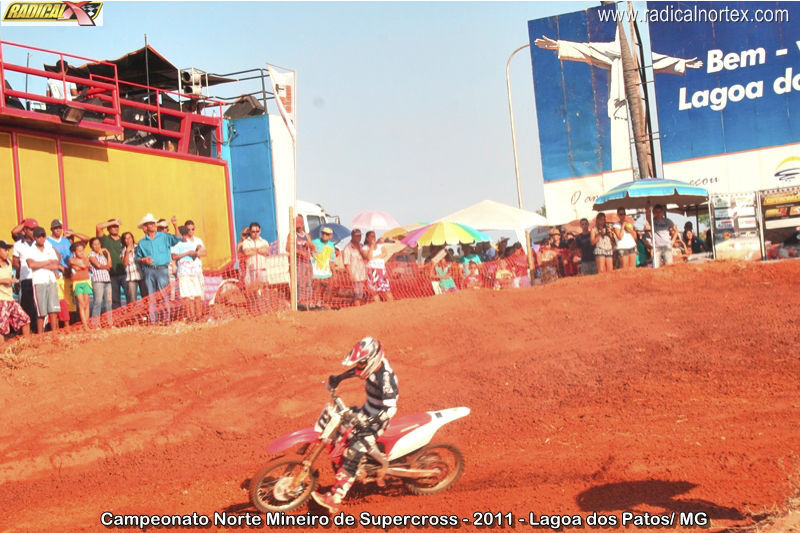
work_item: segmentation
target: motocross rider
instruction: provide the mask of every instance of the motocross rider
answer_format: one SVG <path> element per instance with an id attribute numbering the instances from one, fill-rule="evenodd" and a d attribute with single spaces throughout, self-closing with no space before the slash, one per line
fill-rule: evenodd
<path id="1" fill-rule="evenodd" d="M 344 452 L 341 468 L 336 472 L 335 483 L 329 493 L 323 495 L 315 491 L 312 496 L 317 503 L 327 508 L 331 514 L 337 513 L 341 503 L 355 480 L 355 476 L 362 457 L 368 452 L 377 453 L 376 441 L 386 428 L 397 409 L 398 389 L 397 378 L 385 356 L 381 343 L 372 337 L 366 337 L 357 342 L 341 364 L 349 369 L 338 375 L 329 377 L 328 384 L 333 389 L 343 380 L 357 376 L 365 381 L 366 400 L 363 406 L 355 410 L 353 434 L 347 448 Z"/>

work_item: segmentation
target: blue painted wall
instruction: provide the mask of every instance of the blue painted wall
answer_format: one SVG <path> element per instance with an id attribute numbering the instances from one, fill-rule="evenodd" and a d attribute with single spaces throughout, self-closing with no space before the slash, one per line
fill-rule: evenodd
<path id="1" fill-rule="evenodd" d="M 271 144 L 269 132 L 269 119 L 266 115 L 230 120 L 225 120 L 228 141 L 222 151 L 223 157 L 229 161 L 234 218 L 234 238 L 237 243 L 241 229 L 252 222 L 258 222 L 262 229 L 262 238 L 270 242 L 277 240 L 276 214 L 274 193 Z"/>

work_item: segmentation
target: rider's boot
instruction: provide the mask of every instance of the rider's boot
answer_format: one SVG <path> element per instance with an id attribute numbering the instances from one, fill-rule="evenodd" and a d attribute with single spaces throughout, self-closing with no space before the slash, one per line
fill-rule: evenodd
<path id="1" fill-rule="evenodd" d="M 331 491 L 323 495 L 316 491 L 312 493 L 313 499 L 320 505 L 328 509 L 330 514 L 334 514 L 338 512 L 342 501 L 346 495 L 356 478 L 350 476 L 344 469 L 339 469 L 336 474 L 335 483 Z"/>
<path id="2" fill-rule="evenodd" d="M 379 464 L 376 474 L 376 485 L 380 488 L 386 487 L 385 478 L 388 467 L 388 462 L 385 456 L 374 443 L 368 452 Z"/>

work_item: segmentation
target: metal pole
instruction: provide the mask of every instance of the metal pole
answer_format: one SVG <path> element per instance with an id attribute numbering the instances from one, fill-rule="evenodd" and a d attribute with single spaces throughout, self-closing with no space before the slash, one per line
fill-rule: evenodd
<path id="1" fill-rule="evenodd" d="M 150 100 L 150 91 L 149 68 L 148 45 L 147 34 L 144 34 L 145 52 L 145 66 L 146 82 L 148 98 L 148 104 L 153 104 Z M 180 77 L 180 71 L 179 74 Z"/>
<path id="2" fill-rule="evenodd" d="M 290 305 L 292 311 L 297 311 L 298 307 L 297 296 L 297 289 L 298 285 L 297 278 L 296 241 L 295 214 L 294 205 L 289 206 L 290 230 L 288 235 L 289 243 L 290 290 Z"/>
<path id="3" fill-rule="evenodd" d="M 264 70 L 260 68 L 259 67 L 259 72 L 261 81 L 262 91 L 261 90 L 262 96 L 262 104 L 266 114 L 267 110 L 267 106 L 266 87 L 264 76 Z"/>
<path id="4" fill-rule="evenodd" d="M 715 212 L 713 208 L 713 197 L 710 195 L 708 201 L 709 219 L 711 234 L 711 246 L 712 258 L 716 260 L 715 237 Z"/>
<path id="5" fill-rule="evenodd" d="M 25 78 L 25 92 L 28 93 L 28 79 L 29 75 L 26 71 Z M 30 68 L 30 62 L 31 54 L 27 52 L 26 63 L 26 68 Z M 31 100 L 26 99 L 26 110 L 30 111 L 31 106 L 30 101 Z"/>
<path id="6" fill-rule="evenodd" d="M 296 132 L 292 138 L 293 146 L 293 195 L 292 212 L 294 212 L 297 200 L 297 114 L 297 84 L 298 86 L 297 72 L 292 69 L 287 69 L 293 73 L 292 100 L 292 112 L 289 117 L 293 119 L 294 132 Z M 299 286 L 297 278 L 297 273 L 296 254 L 293 254 L 294 264 L 295 294 L 295 298 L 292 304 L 292 310 L 297 312 L 297 289 Z M 296 242 L 295 227 L 296 225 L 294 217 L 290 225 L 290 229 L 293 240 L 293 245 L 296 246 Z M 304 304 L 311 305 L 308 301 Z M 276 98 L 280 96 L 275 95 Z"/>
<path id="7" fill-rule="evenodd" d="M 512 142 L 518 199 L 518 206 L 521 210 L 523 206 L 521 188 L 520 175 L 519 171 L 516 138 L 514 117 L 512 99 L 512 92 L 510 78 L 510 63 L 515 54 L 525 48 L 529 48 L 530 44 L 528 43 L 519 47 L 511 53 L 507 61 L 506 68 L 506 75 L 508 99 L 510 118 Z"/>

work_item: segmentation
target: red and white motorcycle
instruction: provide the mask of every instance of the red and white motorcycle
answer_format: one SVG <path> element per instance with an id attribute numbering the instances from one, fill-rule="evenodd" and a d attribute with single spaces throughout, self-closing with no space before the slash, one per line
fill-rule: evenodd
<path id="1" fill-rule="evenodd" d="M 452 444 L 430 443 L 437 430 L 444 425 L 469 414 L 471 410 L 465 406 L 415 414 L 392 419 L 386 430 L 377 440 L 379 449 L 364 455 L 356 474 L 356 483 L 376 482 L 381 487 L 386 478 L 400 478 L 411 493 L 431 494 L 447 490 L 463 473 L 464 463 L 461 452 Z M 249 493 L 252 503 L 262 512 L 288 512 L 304 504 L 316 488 L 319 476 L 315 463 L 325 451 L 329 455 L 335 472 L 341 465 L 344 453 L 353 431 L 353 413 L 336 394 L 336 388 L 331 388 L 331 398 L 313 428 L 305 428 L 283 436 L 270 443 L 267 449 L 269 453 L 280 453 L 299 445 L 297 458 L 283 456 L 275 459 L 258 472 L 250 481 Z"/>

